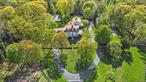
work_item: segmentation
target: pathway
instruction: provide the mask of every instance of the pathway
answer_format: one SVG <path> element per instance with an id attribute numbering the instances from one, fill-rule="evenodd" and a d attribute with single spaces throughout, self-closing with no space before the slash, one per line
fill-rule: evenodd
<path id="1" fill-rule="evenodd" d="M 91 71 L 95 69 L 97 64 L 98 64 L 100 60 L 97 54 L 96 53 L 96 57 L 94 61 L 88 68 L 88 69 L 85 70 L 81 72 L 76 74 L 68 72 L 63 66 L 59 58 L 59 51 L 56 49 L 54 49 L 54 53 L 55 61 L 58 65 L 60 69 L 63 73 L 63 75 L 67 78 L 69 82 L 83 82 L 83 81 L 91 72 Z M 91 41 L 94 42 L 95 42 L 94 37 L 95 39 L 94 33 L 92 27 L 92 22 L 89 26 L 88 32 L 89 31 L 91 37 Z"/>

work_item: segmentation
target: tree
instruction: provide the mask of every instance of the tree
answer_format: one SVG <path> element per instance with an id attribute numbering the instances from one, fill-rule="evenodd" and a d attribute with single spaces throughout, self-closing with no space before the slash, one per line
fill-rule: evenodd
<path id="1" fill-rule="evenodd" d="M 104 2 L 98 2 L 97 7 L 97 14 L 99 15 L 104 12 L 107 6 L 106 5 Z"/>
<path id="2" fill-rule="evenodd" d="M 0 0 L 0 5 L 2 6 L 11 5 L 15 6 L 17 3 L 17 1 L 15 0 Z"/>
<path id="3" fill-rule="evenodd" d="M 91 66 L 92 61 L 93 63 L 94 58 L 93 58 L 96 53 L 96 44 L 91 42 L 90 40 L 82 39 L 78 44 L 79 49 L 78 47 L 78 53 L 80 57 L 80 60 L 79 58 L 77 65 L 76 63 L 77 67 L 76 65 L 77 69 L 76 67 L 77 71 L 80 71 L 87 68 L 90 64 Z"/>
<path id="4" fill-rule="evenodd" d="M 87 28 L 85 28 L 83 34 L 82 33 L 82 38 L 90 40 L 91 38 L 90 34 Z"/>
<path id="5" fill-rule="evenodd" d="M 61 48 L 61 55 L 64 47 L 65 49 L 69 44 L 67 37 L 68 38 L 66 33 L 62 32 L 58 32 L 60 33 L 56 33 L 53 37 L 52 40 L 52 44 L 55 49 L 57 49 Z"/>
<path id="6" fill-rule="evenodd" d="M 56 6 L 59 12 L 60 12 L 63 17 L 65 17 L 68 16 L 66 17 L 70 16 L 70 14 L 74 12 L 75 0 L 57 0 Z"/>
<path id="7" fill-rule="evenodd" d="M 43 50 L 42 50 L 41 46 L 29 40 L 24 40 L 20 42 L 20 46 L 22 47 L 22 53 L 21 51 L 22 57 L 22 62 L 27 63 L 32 63 L 42 60 L 44 56 Z"/>
<path id="8" fill-rule="evenodd" d="M 56 2 L 56 0 L 47 0 L 48 6 L 48 10 L 50 14 L 56 14 L 57 10 L 55 6 Z"/>
<path id="9" fill-rule="evenodd" d="M 7 35 L 4 37 L 9 38 L 11 38 L 6 36 L 9 35 L 10 35 L 7 30 L 8 30 L 8 21 L 11 17 L 14 12 L 15 14 L 15 11 L 13 7 L 11 6 L 7 6 L 3 8 L 1 12 L 0 10 L 1 15 L 0 13 L 0 25 L 1 23 L 0 28 L 2 30 L 4 35 Z"/>
<path id="10" fill-rule="evenodd" d="M 30 39 L 35 42 L 42 45 L 42 47 L 46 47 L 44 48 L 48 47 L 50 47 L 48 48 L 52 47 L 52 45 L 51 41 L 55 33 L 56 32 L 52 29 L 44 29 L 36 28 L 32 28 L 29 33 L 29 35 L 31 38 Z"/>
<path id="11" fill-rule="evenodd" d="M 43 0 L 41 1 L 30 1 L 26 3 L 21 3 L 21 4 L 18 8 L 16 7 L 17 9 L 15 14 L 11 18 L 8 23 L 9 30 L 8 28 L 9 33 L 13 35 L 15 38 L 17 42 L 21 40 L 31 40 L 39 44 L 44 44 L 42 45 L 47 44 L 42 42 L 46 39 L 45 41 L 47 41 L 48 38 L 50 38 L 49 35 L 50 34 L 48 30 L 51 29 L 53 29 L 57 27 L 57 24 L 53 20 L 51 15 L 47 13 L 47 9 L 46 4 Z M 44 36 L 45 38 L 43 38 Z M 40 39 L 41 37 L 42 39 Z"/>
<path id="12" fill-rule="evenodd" d="M 8 45 L 6 49 L 7 58 L 13 63 L 18 64 L 16 63 L 20 63 L 22 55 L 21 52 L 22 52 L 21 48 L 22 49 L 20 45 L 18 43 L 14 43 L 9 45 Z"/>
<path id="13" fill-rule="evenodd" d="M 137 31 L 143 28 L 140 27 L 144 27 L 142 25 L 144 24 L 142 24 L 144 21 L 145 16 L 144 18 L 144 12 L 141 11 L 136 9 L 133 9 L 132 11 L 125 15 L 125 21 L 123 23 L 125 27 L 124 26 L 125 31 L 121 32 L 125 35 L 123 35 L 125 39 L 128 43 L 129 40 L 132 44 L 134 41 L 135 37 L 134 33 L 135 35 L 136 29 Z M 129 36 L 126 36 L 127 35 Z"/>
<path id="14" fill-rule="evenodd" d="M 13 7 L 11 6 L 4 6 L 6 7 L 2 7 L 0 10 L 0 61 L 3 60 L 6 55 L 5 54 L 5 49 L 6 47 L 5 46 L 10 42 L 12 42 L 11 38 L 12 40 L 12 38 L 7 36 L 9 36 L 8 30 L 7 32 L 8 28 L 8 21 L 11 17 L 12 15 L 15 11 Z"/>
<path id="15" fill-rule="evenodd" d="M 85 82 L 93 82 L 97 79 L 98 75 L 97 68 L 93 69 L 95 70 L 92 70 L 88 76 L 84 81 Z"/>
<path id="16" fill-rule="evenodd" d="M 32 34 L 32 31 L 30 35 L 30 29 L 34 28 L 33 27 L 33 23 L 31 22 L 27 22 L 23 17 L 19 16 L 15 16 L 14 18 L 10 20 L 8 24 L 9 28 L 8 30 L 9 32 L 10 33 L 15 37 L 16 41 L 22 40 L 25 39 L 31 39 L 29 38 Z"/>
<path id="17" fill-rule="evenodd" d="M 134 9 L 132 10 L 127 14 L 125 16 L 125 21 L 123 23 L 125 27 L 126 32 L 129 31 L 127 32 L 132 32 L 131 28 L 132 29 L 136 29 L 138 27 L 135 27 L 136 23 L 140 21 L 143 22 L 144 22 L 144 12 L 142 12 L 139 10 Z"/>
<path id="18" fill-rule="evenodd" d="M 136 29 L 138 31 L 141 25 L 137 23 L 142 23 L 140 22 L 144 23 L 145 21 L 144 22 L 145 18 L 145 13 L 146 13 L 143 5 L 139 6 L 135 6 L 134 9 L 132 6 L 128 5 L 125 3 L 120 3 L 116 5 L 113 10 L 111 14 L 110 18 L 113 24 L 113 28 L 114 28 L 118 31 L 121 36 L 122 36 L 123 40 L 122 40 L 124 44 L 126 44 L 130 45 L 134 43 Z"/>
<path id="19" fill-rule="evenodd" d="M 87 1 L 89 2 L 85 2 L 82 8 L 84 18 L 91 19 L 93 19 L 95 15 L 97 7 L 96 8 L 96 3 L 93 1 Z"/>
<path id="20" fill-rule="evenodd" d="M 129 13 L 132 9 L 132 7 L 128 5 L 127 5 L 124 3 L 120 3 L 116 5 L 113 9 L 110 15 L 110 19 L 114 26 L 112 27 L 115 27 L 116 30 L 122 33 L 123 32 L 125 32 L 125 27 L 124 23 L 125 21 L 125 17 L 124 16 Z"/>
<path id="21" fill-rule="evenodd" d="M 47 10 L 46 3 L 42 1 L 31 1 L 26 3 L 25 3 L 20 6 L 17 11 L 18 12 L 18 16 L 21 16 L 26 20 L 30 22 L 36 23 L 34 25 L 34 27 L 52 28 L 56 26 L 56 24 L 53 20 L 51 15 L 47 13 Z"/>
<path id="22" fill-rule="evenodd" d="M 120 0 L 105 0 L 106 5 L 107 4 L 111 4 L 109 5 L 113 4 L 114 5 L 115 4 Z"/>
<path id="23" fill-rule="evenodd" d="M 46 13 L 47 11 L 46 7 L 42 4 L 38 3 L 38 1 L 31 1 L 26 3 L 25 3 L 21 5 L 18 9 L 19 11 L 18 10 L 18 15 L 20 15 L 27 19 L 34 19 L 34 20 L 38 19 L 41 15 Z"/>
<path id="24" fill-rule="evenodd" d="M 85 19 L 82 19 L 81 22 L 83 23 L 84 27 L 84 28 L 88 27 L 89 23 L 89 21 Z"/>
<path id="25" fill-rule="evenodd" d="M 111 37 L 112 33 L 112 31 L 109 27 L 105 25 L 101 25 L 101 27 L 100 25 L 96 32 L 95 41 L 100 44 L 103 45 L 104 45 L 110 42 Z"/>
<path id="26" fill-rule="evenodd" d="M 133 30 L 133 34 L 135 35 L 135 40 L 133 41 L 138 42 L 145 42 L 146 40 L 146 35 L 145 37 L 146 33 L 146 24 L 140 23 L 139 23 L 136 25 L 137 29 L 135 30 Z"/>
<path id="27" fill-rule="evenodd" d="M 144 0 L 121 0 L 129 4 L 136 5 L 136 4 L 141 5 L 143 4 L 144 6 L 146 3 L 146 1 Z"/>
<path id="28" fill-rule="evenodd" d="M 52 47 L 52 45 L 51 41 L 55 33 L 55 31 L 50 29 L 49 30 L 47 29 L 42 32 L 44 32 L 41 37 L 42 37 L 42 39 L 40 43 L 45 46 Z"/>
<path id="29" fill-rule="evenodd" d="M 85 2 L 90 1 L 92 0 L 76 0 L 75 9 L 75 13 L 78 14 L 82 14 L 82 8 Z"/>
<path id="30" fill-rule="evenodd" d="M 61 54 L 60 57 L 61 63 L 65 66 L 63 67 L 67 66 L 67 55 L 65 54 Z"/>
<path id="31" fill-rule="evenodd" d="M 61 77 L 61 74 L 57 65 L 55 62 L 54 57 L 52 52 L 50 52 L 47 54 L 46 55 L 43 59 L 43 65 L 46 70 L 48 76 L 52 79 L 57 79 Z"/>
<path id="32" fill-rule="evenodd" d="M 116 35 L 112 37 L 112 39 L 108 44 L 108 51 L 111 56 L 115 59 L 117 59 L 121 58 L 122 50 L 122 46 L 120 37 L 117 35 Z"/>
<path id="33" fill-rule="evenodd" d="M 5 45 L 3 41 L 1 39 L 0 42 L 0 62 L 2 62 L 5 58 L 6 56 L 5 51 Z M 0 36 L 0 38 L 1 38 L 1 37 Z"/>
<path id="34" fill-rule="evenodd" d="M 108 25 L 108 27 L 111 23 L 110 20 L 110 15 L 109 17 L 110 12 L 111 8 L 110 10 L 111 7 L 106 6 L 105 5 L 103 9 L 103 5 L 100 7 L 99 5 L 98 11 L 100 14 L 98 18 L 97 16 L 96 25 L 97 27 L 101 25 Z"/>

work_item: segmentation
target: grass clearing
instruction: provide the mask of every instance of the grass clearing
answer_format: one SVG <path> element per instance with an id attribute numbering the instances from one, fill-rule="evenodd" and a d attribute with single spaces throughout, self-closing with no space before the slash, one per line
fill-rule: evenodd
<path id="1" fill-rule="evenodd" d="M 141 58 L 142 58 L 142 55 L 140 54 L 138 49 L 134 47 L 131 47 L 130 50 L 131 54 L 132 52 L 133 62 L 130 64 L 132 65 L 130 65 L 126 63 L 124 63 L 122 68 L 124 72 L 123 74 L 124 80 L 126 82 L 126 81 L 129 82 L 144 82 L 144 63 Z"/>
<path id="2" fill-rule="evenodd" d="M 67 49 L 65 50 L 64 50 L 63 54 L 64 54 L 68 57 L 67 60 L 67 66 L 65 67 L 69 72 L 73 73 L 77 73 L 76 68 L 75 70 L 76 64 L 78 61 L 78 60 L 80 57 L 77 53 L 77 49 Z"/>

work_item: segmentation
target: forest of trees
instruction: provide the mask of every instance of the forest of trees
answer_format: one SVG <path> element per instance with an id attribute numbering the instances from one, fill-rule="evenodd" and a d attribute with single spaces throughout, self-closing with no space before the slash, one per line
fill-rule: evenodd
<path id="1" fill-rule="evenodd" d="M 78 61 L 75 69 L 79 72 L 85 69 L 87 69 L 94 60 L 94 54 L 96 54 L 98 49 L 100 54 L 99 58 L 101 57 L 100 62 L 110 65 L 116 69 L 121 68 L 124 61 L 129 61 L 126 59 L 134 58 L 134 56 L 130 57 L 132 53 L 130 51 L 131 47 L 136 47 L 142 55 L 141 56 L 140 60 L 144 62 L 145 68 L 146 68 L 146 0 L 0 0 L 0 77 L 0 82 L 16 82 L 14 81 L 5 80 L 13 75 L 17 71 L 23 71 L 26 69 L 33 69 L 33 65 L 37 65 L 41 72 L 46 71 L 46 78 L 47 82 L 56 82 L 58 81 L 52 81 L 62 78 L 63 75 L 58 66 L 55 62 L 54 55 L 54 49 L 58 49 L 60 54 L 60 58 L 63 64 L 67 64 L 67 57 L 64 53 L 68 48 L 73 50 L 74 48 L 77 49 L 77 53 L 79 57 Z M 83 24 L 83 32 L 81 40 L 74 44 L 68 41 L 68 35 L 64 32 L 60 32 L 58 33 L 53 30 L 64 27 L 72 18 L 77 16 L 80 17 Z M 90 34 L 88 31 L 91 22 L 93 23 L 92 27 L 95 35 L 95 39 L 96 43 L 92 43 L 90 40 Z M 110 80 L 110 82 L 118 82 L 118 80 L 115 80 L 114 76 L 111 72 L 105 80 L 101 80 L 98 82 L 103 81 Z M 99 80 L 94 80 L 94 78 L 90 77 L 84 82 L 96 82 Z M 54 21 L 54 16 L 59 14 L 60 21 Z M 98 75 L 96 76 L 93 72 L 92 76 L 101 77 L 103 76 L 98 73 L 98 69 L 95 69 Z M 37 77 L 35 77 L 35 81 L 31 82 L 39 82 Z M 145 82 L 146 78 L 139 81 L 140 82 Z M 57 82 L 67 82 L 64 79 Z M 131 80 L 122 80 L 125 81 L 131 82 L 135 82 Z M 146 77 L 146 71 L 145 69 L 145 73 L 144 77 Z M 5 71 L 5 74 L 1 73 L 1 72 Z M 8 67 L 11 70 L 7 70 Z M 43 74 L 39 76 L 43 76 L 44 72 Z M 21 80 L 17 82 L 22 82 Z M 108 63 L 103 62 L 107 61 Z M 29 66 L 28 68 L 25 66 Z M 66 65 L 63 66 L 66 67 Z"/>

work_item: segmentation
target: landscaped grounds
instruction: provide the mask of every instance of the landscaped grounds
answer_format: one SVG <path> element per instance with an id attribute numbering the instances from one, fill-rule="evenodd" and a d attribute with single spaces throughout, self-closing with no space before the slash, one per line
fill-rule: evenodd
<path id="1" fill-rule="evenodd" d="M 110 77 L 114 78 L 116 82 L 138 82 L 136 81 L 144 82 L 144 66 L 145 66 L 143 61 L 141 60 L 142 56 L 142 55 L 137 48 L 133 47 L 131 47 L 130 50 L 132 57 L 132 61 L 129 63 L 123 62 L 122 66 L 118 68 L 114 68 L 110 65 L 108 65 L 102 62 L 99 63 L 97 67 L 97 72 L 98 76 L 96 80 L 93 82 L 101 82 L 105 81 L 108 77 Z"/>
<path id="2" fill-rule="evenodd" d="M 0 0 L 0 82 L 146 82 L 146 0 Z"/>

